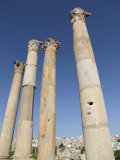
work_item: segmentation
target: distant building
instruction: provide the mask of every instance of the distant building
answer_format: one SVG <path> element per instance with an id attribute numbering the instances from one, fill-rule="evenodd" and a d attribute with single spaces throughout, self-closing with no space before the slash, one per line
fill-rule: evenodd
<path id="1" fill-rule="evenodd" d="M 64 138 L 59 138 L 61 137 L 56 138 L 56 156 L 55 160 L 64 160 L 62 159 L 66 160 L 68 159 L 75 160 L 83 160 L 87 159 L 85 157 L 85 150 L 84 145 L 83 138 L 81 135 L 80 137 Z M 120 135 L 115 135 L 117 136 L 112 136 L 111 139 L 113 151 L 117 151 L 120 150 Z M 35 137 L 32 141 L 32 148 L 35 154 L 37 154 L 38 148 L 38 139 L 36 138 Z M 11 151 L 15 151 L 16 141 L 16 139 L 13 139 L 12 145 L 11 147 Z"/>

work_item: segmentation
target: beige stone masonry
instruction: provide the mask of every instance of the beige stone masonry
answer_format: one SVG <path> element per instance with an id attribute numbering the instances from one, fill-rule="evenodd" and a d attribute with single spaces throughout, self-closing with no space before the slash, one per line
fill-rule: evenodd
<path id="1" fill-rule="evenodd" d="M 1 160 L 5 159 L 9 159 L 9 155 L 10 149 L 12 142 L 14 130 L 16 119 L 18 105 L 20 92 L 22 77 L 24 70 L 24 63 L 17 61 L 15 63 L 14 61 L 15 67 L 15 68 L 13 80 L 9 96 L 7 106 L 5 115 L 2 129 L 1 133 L 0 142 L 0 158 Z"/>
<path id="2" fill-rule="evenodd" d="M 59 42 L 53 39 L 49 38 L 44 44 L 43 47 L 44 52 L 45 50 L 45 55 L 43 68 L 42 81 L 41 90 L 40 107 L 39 126 L 38 147 L 38 160 L 54 160 L 55 158 L 55 140 L 56 114 L 56 57 L 57 49 L 59 48 L 60 44 Z"/>
<path id="3" fill-rule="evenodd" d="M 28 54 L 26 64 L 25 72 L 24 76 L 23 85 L 22 95 L 20 112 L 18 125 L 17 128 L 17 135 L 16 144 L 16 148 L 14 156 L 14 160 L 28 160 L 32 159 L 32 146 L 33 128 L 33 112 L 34 96 L 34 92 L 36 85 L 36 78 L 37 64 L 38 54 L 41 43 L 40 41 L 34 40 L 30 40 L 28 44 Z"/>
<path id="4" fill-rule="evenodd" d="M 87 17 L 91 14 L 89 13 L 84 11 L 83 9 L 79 8 L 75 8 L 75 9 L 71 11 L 70 16 L 71 21 L 73 30 L 74 48 L 74 53 L 76 66 L 77 74 L 79 89 L 80 100 L 82 117 L 83 133 L 85 148 L 86 159 L 89 160 L 114 160 L 114 156 L 113 154 L 108 123 L 106 111 L 101 86 L 98 73 L 94 56 L 89 36 L 87 30 L 85 20 L 86 22 L 86 17 Z"/>

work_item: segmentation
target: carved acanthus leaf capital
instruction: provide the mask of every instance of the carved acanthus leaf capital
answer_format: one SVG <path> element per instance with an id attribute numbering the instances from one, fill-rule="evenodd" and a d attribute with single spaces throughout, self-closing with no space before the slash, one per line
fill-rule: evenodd
<path id="1" fill-rule="evenodd" d="M 28 51 L 36 51 L 38 54 L 40 46 L 42 43 L 42 42 L 34 39 L 32 41 L 31 39 L 28 43 Z"/>
<path id="2" fill-rule="evenodd" d="M 18 60 L 14 62 L 15 66 L 14 69 L 15 67 L 15 72 L 18 72 L 23 73 L 25 68 L 25 64 L 23 62 L 19 62 Z"/>
<path id="3" fill-rule="evenodd" d="M 46 49 L 50 49 L 55 50 L 56 53 L 57 51 L 60 46 L 60 42 L 55 40 L 55 39 L 48 38 L 47 41 L 45 41 L 42 47 L 45 52 Z"/>
<path id="4" fill-rule="evenodd" d="M 80 8 L 77 8 L 73 9 L 70 13 L 70 18 L 72 25 L 75 21 L 80 20 L 86 21 L 86 17 L 90 16 L 92 14 L 90 13 L 89 13 Z"/>

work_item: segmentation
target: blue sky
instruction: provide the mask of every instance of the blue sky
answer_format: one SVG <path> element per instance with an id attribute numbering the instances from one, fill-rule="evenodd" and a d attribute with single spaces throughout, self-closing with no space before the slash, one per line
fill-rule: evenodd
<path id="1" fill-rule="evenodd" d="M 3 94 L 0 98 L 0 133 L 1 130 L 12 80 L 13 79 L 14 67 L 13 62 L 17 59 L 26 63 L 27 51 L 27 45 L 29 40 L 34 39 L 44 41 L 48 38 L 54 38 L 62 43 L 57 54 L 56 73 L 56 137 L 69 137 L 82 135 L 82 125 L 80 109 L 79 94 L 76 70 L 73 49 L 73 40 L 72 27 L 69 18 L 69 12 L 76 7 L 80 7 L 92 14 L 87 20 L 87 26 L 91 41 L 97 65 L 99 73 L 104 96 L 109 123 L 111 135 L 120 134 L 120 70 L 120 0 L 68 0 L 46 0 L 42 1 L 38 0 L 11 0 L 13 1 L 5 0 L 1 0 L 0 3 L 0 76 L 0 90 Z M 37 77 L 37 85 L 35 93 L 33 122 L 34 120 L 34 131 L 33 136 L 38 137 L 39 114 L 40 100 L 40 94 L 44 53 L 40 47 L 38 60 Z M 18 122 L 21 99 L 21 95 L 20 97 L 17 118 Z M 16 125 L 14 137 L 16 137 Z"/>

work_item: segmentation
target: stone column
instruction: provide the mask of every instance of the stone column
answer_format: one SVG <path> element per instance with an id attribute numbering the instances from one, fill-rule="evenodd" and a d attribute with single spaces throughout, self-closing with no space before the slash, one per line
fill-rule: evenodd
<path id="1" fill-rule="evenodd" d="M 5 116 L 1 133 L 0 142 L 0 159 L 9 159 L 9 154 L 12 142 L 14 130 L 16 118 L 18 105 L 20 92 L 22 77 L 24 69 L 24 63 L 17 61 L 15 63 L 14 61 L 15 67 L 15 68 L 13 80 L 9 96 L 6 110 Z"/>
<path id="2" fill-rule="evenodd" d="M 55 129 L 56 123 L 56 57 L 57 49 L 59 48 L 60 44 L 59 42 L 53 39 L 49 38 L 44 44 L 43 47 L 44 52 L 45 50 L 45 55 L 43 69 L 42 82 L 41 91 L 40 108 L 39 127 L 38 146 L 38 160 L 54 160 L 55 158 Z"/>
<path id="3" fill-rule="evenodd" d="M 21 106 L 20 111 L 19 120 L 17 128 L 17 132 L 16 147 L 14 158 L 15 159 L 23 160 L 24 159 L 28 159 L 32 158 L 32 146 L 33 128 L 33 112 L 34 96 L 34 92 L 36 85 L 36 78 L 37 64 L 38 54 L 41 42 L 36 40 L 30 40 L 28 44 L 28 53 L 24 76 L 22 93 Z"/>
<path id="4" fill-rule="evenodd" d="M 102 91 L 98 73 L 91 44 L 89 36 L 87 30 L 85 21 L 86 19 L 90 14 L 91 13 L 86 12 L 80 8 L 75 8 L 75 9 L 71 11 L 70 16 L 71 21 L 73 30 L 74 48 L 75 61 L 76 65 L 78 81 L 80 98 L 81 107 L 82 119 L 83 131 L 85 147 L 86 157 L 87 160 L 114 160 L 114 158 L 112 148 L 108 123 L 105 106 Z"/>

